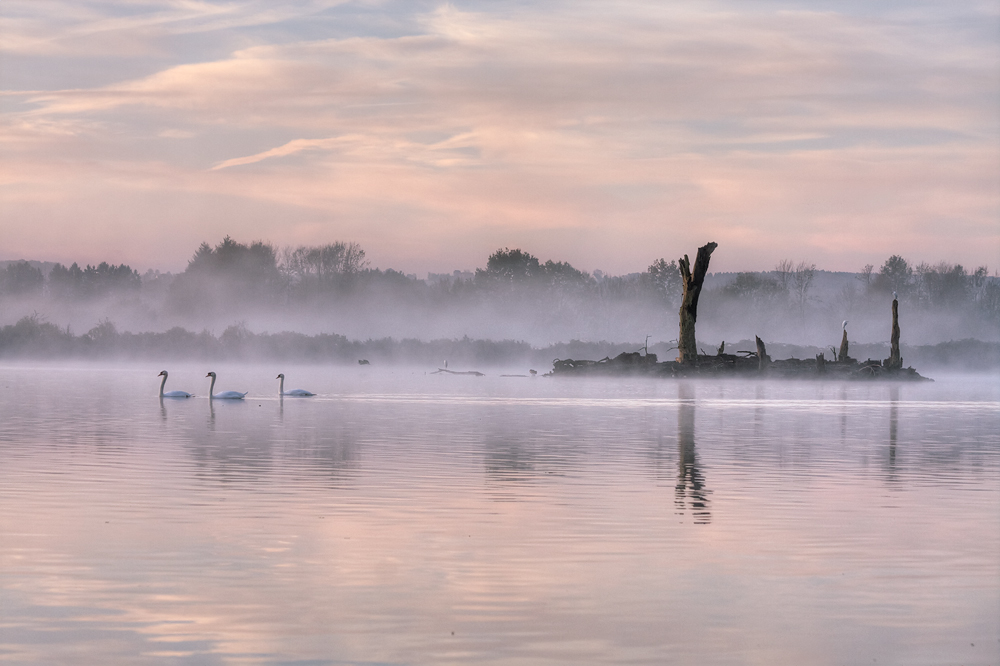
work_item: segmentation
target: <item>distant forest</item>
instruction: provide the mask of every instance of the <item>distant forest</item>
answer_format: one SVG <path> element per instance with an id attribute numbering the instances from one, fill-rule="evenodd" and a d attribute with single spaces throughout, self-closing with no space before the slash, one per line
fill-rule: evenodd
<path id="1" fill-rule="evenodd" d="M 530 356 L 529 349 L 553 349 L 569 340 L 639 342 L 648 334 L 665 350 L 676 335 L 681 286 L 676 260 L 654 259 L 644 272 L 621 276 L 590 274 L 562 261 L 543 261 L 521 249 L 499 248 L 474 272 L 431 275 L 425 280 L 390 269 L 371 268 L 362 247 L 348 242 L 280 249 L 264 241 L 242 243 L 227 237 L 214 246 L 203 242 L 180 275 L 149 271 L 142 275 L 127 265 L 43 265 L 26 261 L 8 262 L 0 270 L 0 355 L 51 353 L 76 355 L 93 353 L 157 354 L 234 352 L 241 343 L 246 353 L 280 356 L 282 343 L 302 349 L 301 356 L 348 360 L 390 345 L 410 344 L 410 351 L 399 355 L 423 357 L 413 345 L 442 341 L 489 341 L 506 349 L 495 357 Z M 702 294 L 698 325 L 699 340 L 714 348 L 722 340 L 764 339 L 824 348 L 839 341 L 841 319 L 849 319 L 851 340 L 881 345 L 888 337 L 888 305 L 895 291 L 900 299 L 904 343 L 928 345 L 958 338 L 1000 342 L 1000 280 L 983 266 L 972 270 L 950 263 L 912 265 L 896 254 L 879 266 L 867 265 L 854 274 L 828 273 L 805 261 L 782 261 L 770 271 L 711 275 Z M 493 352 L 483 350 L 469 357 L 487 360 Z M 265 331 L 288 331 L 283 338 Z"/>

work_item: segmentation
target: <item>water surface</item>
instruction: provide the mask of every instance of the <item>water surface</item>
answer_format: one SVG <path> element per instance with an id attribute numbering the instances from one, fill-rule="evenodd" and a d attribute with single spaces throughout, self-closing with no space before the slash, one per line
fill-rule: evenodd
<path id="1" fill-rule="evenodd" d="M 20 367 L 0 366 L 0 662 L 98 664 L 999 664 L 1000 646 L 1000 391 L 996 378 L 943 378 L 930 385 L 439 377 L 401 368 L 173 367 L 168 385 L 201 395 L 187 400 L 157 400 L 159 366 Z M 217 390 L 251 391 L 247 400 L 237 403 L 205 400 L 207 369 L 219 371 Z M 283 370 L 287 387 L 319 392 L 317 398 L 280 400 L 274 375 Z"/>

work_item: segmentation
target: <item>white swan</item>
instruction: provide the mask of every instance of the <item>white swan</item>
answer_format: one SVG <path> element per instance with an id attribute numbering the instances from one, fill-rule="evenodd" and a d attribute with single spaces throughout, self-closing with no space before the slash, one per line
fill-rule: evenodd
<path id="1" fill-rule="evenodd" d="M 213 394 L 214 386 L 217 377 L 215 372 L 209 372 L 205 377 L 211 377 L 209 396 L 210 399 L 225 399 L 242 400 L 247 394 L 247 392 L 227 391 L 221 392 L 217 394 Z"/>
<path id="2" fill-rule="evenodd" d="M 292 389 L 288 391 L 283 390 L 285 375 L 280 373 L 276 378 L 280 380 L 279 385 L 279 395 L 282 396 L 306 397 L 315 395 L 314 393 L 301 389 Z"/>
<path id="3" fill-rule="evenodd" d="M 164 387 L 168 377 L 168 372 L 164 370 L 157 375 L 163 377 L 159 390 L 159 398 L 189 398 L 194 396 L 188 392 L 177 390 L 164 392 Z"/>

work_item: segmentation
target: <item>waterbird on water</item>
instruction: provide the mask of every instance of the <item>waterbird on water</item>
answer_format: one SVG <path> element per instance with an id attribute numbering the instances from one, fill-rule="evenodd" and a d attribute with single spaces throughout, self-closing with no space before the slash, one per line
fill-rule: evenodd
<path id="1" fill-rule="evenodd" d="M 301 389 L 292 389 L 285 392 L 283 388 L 285 376 L 283 373 L 276 376 L 276 378 L 280 380 L 279 385 L 279 395 L 284 396 L 303 397 L 314 396 L 314 393 Z"/>
<path id="2" fill-rule="evenodd" d="M 160 385 L 159 392 L 159 398 L 189 398 L 193 395 L 185 391 L 176 390 L 167 392 L 164 392 L 164 387 L 168 377 L 168 372 L 165 369 L 158 374 L 163 378 Z"/>
<path id="3" fill-rule="evenodd" d="M 205 377 L 211 377 L 210 389 L 209 394 L 209 399 L 225 399 L 240 400 L 244 399 L 248 392 L 241 393 L 236 391 L 226 391 L 215 394 L 212 393 L 217 376 L 215 372 L 210 371 Z"/>

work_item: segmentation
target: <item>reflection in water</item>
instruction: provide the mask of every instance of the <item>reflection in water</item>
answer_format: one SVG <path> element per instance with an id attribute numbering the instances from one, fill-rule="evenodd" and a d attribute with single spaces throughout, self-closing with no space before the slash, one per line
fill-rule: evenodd
<path id="1" fill-rule="evenodd" d="M 392 663 L 421 664 L 600 663 L 998 663 L 1000 508 L 1000 388 L 989 388 L 985 398 L 958 403 L 965 385 L 941 383 L 898 388 L 767 382 L 674 384 L 631 381 L 488 383 L 442 389 L 422 375 L 366 374 L 365 385 L 331 399 L 245 402 L 152 401 L 152 394 L 138 394 L 123 374 L 79 373 L 79 389 L 66 396 L 57 380 L 23 372 L 0 387 L 0 663 L 43 664 L 267 663 Z M 140 388 L 149 382 L 146 368 L 133 372 Z M 893 496 L 886 500 L 886 465 L 891 469 Z"/>
<path id="2" fill-rule="evenodd" d="M 847 436 L 848 412 L 848 398 L 846 385 L 840 386 L 839 398 L 841 405 L 840 432 L 840 438 L 842 446 L 846 442 Z"/>
<path id="3" fill-rule="evenodd" d="M 765 417 L 765 407 L 766 395 L 763 385 L 757 384 L 755 391 L 754 427 L 754 438 L 757 439 L 761 437 L 763 432 Z"/>
<path id="4" fill-rule="evenodd" d="M 890 387 L 889 444 L 889 467 L 890 481 L 895 476 L 898 415 L 899 387 L 894 385 Z"/>
<path id="5" fill-rule="evenodd" d="M 485 442 L 484 463 L 486 479 L 491 499 L 499 501 L 511 501 L 520 499 L 526 490 L 522 487 L 531 482 L 536 473 L 534 455 L 517 439 L 512 437 L 503 439 L 495 438 Z"/>
<path id="6" fill-rule="evenodd" d="M 678 449 L 679 453 L 678 468 L 678 478 L 675 490 L 675 503 L 679 513 L 683 513 L 688 499 L 695 524 L 707 524 L 711 517 L 707 495 L 711 492 L 706 489 L 702 473 L 699 469 L 695 445 L 695 402 L 693 389 L 687 382 L 678 385 Z"/>

